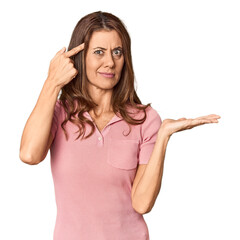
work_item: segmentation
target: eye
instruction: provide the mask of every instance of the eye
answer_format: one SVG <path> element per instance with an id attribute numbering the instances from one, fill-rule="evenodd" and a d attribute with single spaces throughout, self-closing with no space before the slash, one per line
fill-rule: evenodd
<path id="1" fill-rule="evenodd" d="M 114 53 L 118 53 L 115 55 L 120 56 L 122 55 L 122 51 L 118 49 L 114 50 Z"/>
<path id="2" fill-rule="evenodd" d="M 98 55 L 102 55 L 98 52 L 104 52 L 101 50 L 96 50 L 94 53 Z"/>

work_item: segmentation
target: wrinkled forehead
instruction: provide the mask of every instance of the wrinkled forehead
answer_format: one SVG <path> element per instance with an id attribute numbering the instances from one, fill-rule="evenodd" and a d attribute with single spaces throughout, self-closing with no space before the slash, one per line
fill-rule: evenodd
<path id="1" fill-rule="evenodd" d="M 122 42 L 120 37 L 116 30 L 106 31 L 108 30 L 103 30 L 99 31 L 95 31 L 92 35 L 89 42 L 89 49 L 91 49 L 99 47 L 107 49 L 113 49 L 117 47 L 122 47 Z"/>

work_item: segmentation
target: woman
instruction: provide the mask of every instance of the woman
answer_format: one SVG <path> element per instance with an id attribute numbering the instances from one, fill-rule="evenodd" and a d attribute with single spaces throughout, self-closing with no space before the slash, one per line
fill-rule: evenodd
<path id="1" fill-rule="evenodd" d="M 78 22 L 73 32 L 67 53 L 63 47 L 51 60 L 47 79 L 44 84 L 36 105 L 27 122 L 23 132 L 20 150 L 20 159 L 24 162 L 30 164 L 37 164 L 44 160 L 49 149 L 51 154 L 51 166 L 54 182 L 57 207 L 57 216 L 54 234 L 54 240 L 96 239 L 100 240 L 113 239 L 136 240 L 144 240 L 149 239 L 148 229 L 144 220 L 143 215 L 151 210 L 160 190 L 165 152 L 169 138 L 173 133 L 204 124 L 218 122 L 219 116 L 214 114 L 194 119 L 181 118 L 177 120 L 169 119 L 162 121 L 157 111 L 150 106 L 152 104 L 143 105 L 137 95 L 134 88 L 134 75 L 131 56 L 131 43 L 129 35 L 123 23 L 115 16 L 109 13 L 99 11 L 87 15 Z"/>

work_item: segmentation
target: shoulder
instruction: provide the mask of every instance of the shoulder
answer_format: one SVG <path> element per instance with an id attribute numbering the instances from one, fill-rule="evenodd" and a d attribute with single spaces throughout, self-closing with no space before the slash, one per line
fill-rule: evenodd
<path id="1" fill-rule="evenodd" d="M 154 108 L 150 106 L 149 105 L 146 109 L 146 119 L 144 123 L 143 122 L 143 126 L 150 126 L 154 127 L 157 126 L 159 128 L 162 122 L 162 120 L 157 110 Z"/>
<path id="2" fill-rule="evenodd" d="M 147 116 L 150 117 L 155 117 L 159 116 L 159 114 L 157 110 L 151 106 L 148 106 L 146 109 Z"/>
<path id="3" fill-rule="evenodd" d="M 60 112 L 63 107 L 62 104 L 63 103 L 59 100 L 61 99 L 57 99 L 55 106 L 55 111 Z"/>
<path id="4" fill-rule="evenodd" d="M 146 115 L 146 120 L 150 120 L 156 118 L 160 119 L 160 116 L 157 110 L 151 106 L 149 106 L 145 109 Z M 145 115 L 143 110 L 139 110 L 135 108 L 131 107 L 130 110 L 131 113 L 134 114 L 137 119 L 140 119 L 144 117 L 144 115 Z M 145 106 L 142 104 L 137 104 L 137 106 Z"/>
<path id="5" fill-rule="evenodd" d="M 61 103 L 60 99 L 57 99 L 56 103 L 56 107 L 60 108 L 61 107 Z"/>
<path id="6" fill-rule="evenodd" d="M 61 100 L 59 99 L 57 99 L 54 109 L 54 115 L 58 116 L 59 118 L 61 116 L 62 117 L 65 112 L 65 110 Z"/>
<path id="7" fill-rule="evenodd" d="M 67 108 L 68 109 L 69 109 L 69 105 L 67 100 L 66 99 L 65 104 L 62 103 L 64 102 L 60 99 L 57 99 L 55 106 L 55 108 L 59 109 L 60 110 L 64 110 L 64 104 Z M 73 103 L 74 104 L 76 104 L 74 100 Z"/>

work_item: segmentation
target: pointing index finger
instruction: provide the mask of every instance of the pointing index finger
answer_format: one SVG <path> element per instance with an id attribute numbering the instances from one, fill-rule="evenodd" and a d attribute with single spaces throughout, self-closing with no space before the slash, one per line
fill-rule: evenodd
<path id="1" fill-rule="evenodd" d="M 76 47 L 75 47 L 69 51 L 65 53 L 66 58 L 67 57 L 70 57 L 77 54 L 79 52 L 83 50 L 84 48 L 84 43 L 81 44 Z"/>

